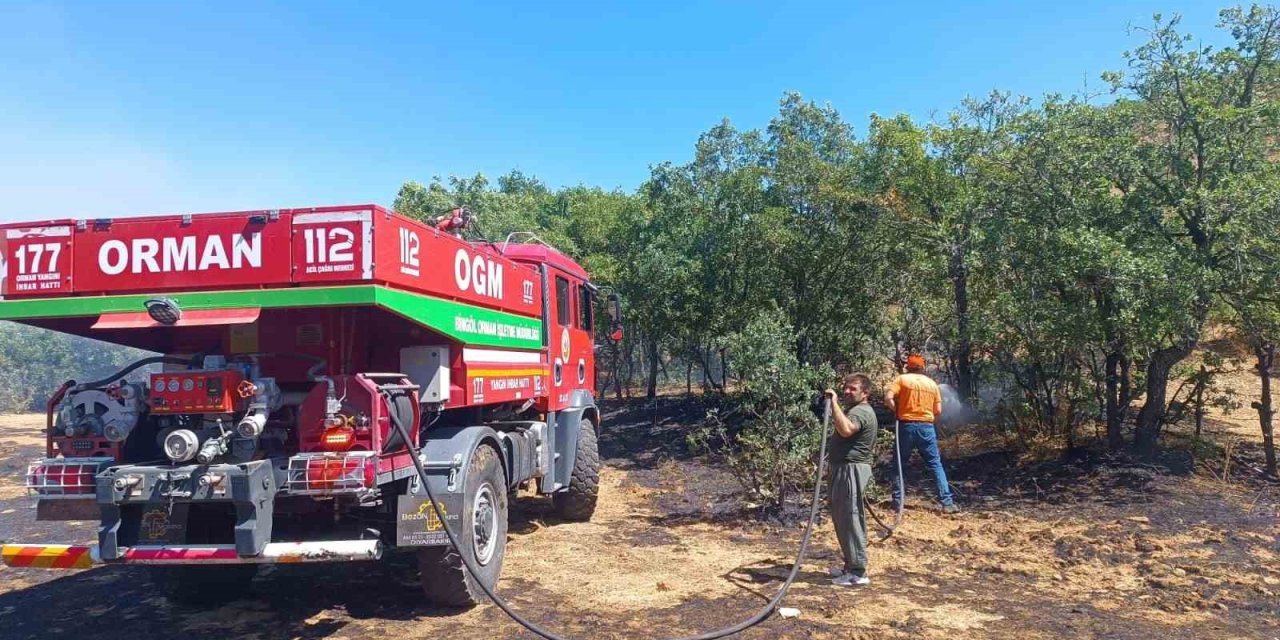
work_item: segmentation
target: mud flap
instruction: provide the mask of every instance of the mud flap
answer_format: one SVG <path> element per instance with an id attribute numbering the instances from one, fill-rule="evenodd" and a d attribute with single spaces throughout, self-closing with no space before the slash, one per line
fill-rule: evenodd
<path id="1" fill-rule="evenodd" d="M 397 512 L 396 543 L 398 547 L 444 546 L 450 544 L 440 521 L 426 496 L 410 495 L 400 495 L 397 501 Z M 464 501 L 463 494 L 440 492 L 437 496 L 437 503 L 445 517 L 446 522 L 457 536 L 461 535 L 461 517 Z"/>

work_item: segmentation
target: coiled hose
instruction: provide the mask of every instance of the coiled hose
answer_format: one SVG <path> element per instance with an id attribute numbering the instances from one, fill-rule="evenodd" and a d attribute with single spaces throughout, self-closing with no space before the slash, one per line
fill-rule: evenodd
<path id="1" fill-rule="evenodd" d="M 894 441 L 894 457 L 897 473 L 897 485 L 902 496 L 897 502 L 893 524 L 889 525 L 885 523 L 871 506 L 864 493 L 862 497 L 864 508 L 879 525 L 887 531 L 876 542 L 883 542 L 893 535 L 902 522 L 904 516 L 905 496 L 905 489 L 903 469 L 903 463 L 900 444 L 899 421 L 895 420 Z"/>
<path id="2" fill-rule="evenodd" d="M 820 504 L 822 478 L 825 472 L 827 444 L 831 428 L 830 403 L 826 403 L 823 414 L 823 435 L 815 480 L 808 526 L 803 536 L 795 561 L 787 578 L 777 593 L 768 603 L 752 616 L 734 625 L 694 636 L 685 637 L 677 640 L 712 640 L 729 636 L 741 632 L 762 622 L 772 614 L 787 594 L 797 576 L 806 557 Z M 547 640 L 565 640 L 563 637 L 522 616 L 478 577 L 480 572 L 469 555 L 463 551 L 450 527 L 442 526 L 450 545 L 460 557 L 466 570 L 494 604 L 515 622 L 531 632 Z M 396 412 L 391 412 L 392 422 L 409 449 L 413 463 L 436 517 L 443 523 L 447 521 L 431 491 L 429 479 L 419 455 L 418 447 L 413 445 L 408 430 Z"/>

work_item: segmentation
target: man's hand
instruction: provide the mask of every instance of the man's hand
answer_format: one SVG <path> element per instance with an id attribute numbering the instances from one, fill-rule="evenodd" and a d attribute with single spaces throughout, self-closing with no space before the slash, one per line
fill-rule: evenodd
<path id="1" fill-rule="evenodd" d="M 838 396 L 837 392 L 829 388 L 824 391 L 824 395 L 832 414 L 835 415 L 841 414 L 842 410 L 838 401 Z"/>
<path id="2" fill-rule="evenodd" d="M 858 429 L 856 425 L 845 415 L 838 402 L 838 393 L 832 389 L 827 389 L 823 392 L 831 406 L 831 416 L 834 428 L 837 434 L 846 438 L 852 437 L 857 433 Z"/>

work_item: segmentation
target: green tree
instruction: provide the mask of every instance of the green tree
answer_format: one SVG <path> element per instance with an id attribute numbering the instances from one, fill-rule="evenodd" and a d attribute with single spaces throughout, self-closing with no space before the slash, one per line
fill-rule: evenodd
<path id="1" fill-rule="evenodd" d="M 983 101 L 969 100 L 943 124 L 919 127 L 904 115 L 889 119 L 871 116 L 868 171 L 883 203 L 895 214 L 880 231 L 896 268 L 893 284 L 904 322 L 898 335 L 916 350 L 931 337 L 940 337 L 945 344 L 951 374 L 961 397 L 971 402 L 977 398 L 978 378 L 975 368 L 975 333 L 981 325 L 981 305 L 975 304 L 973 274 L 983 256 L 980 247 L 992 210 L 987 200 L 987 191 L 997 186 L 992 158 L 1011 142 L 1007 137 L 1007 123 L 1024 109 L 1025 101 L 1012 99 L 1008 94 L 995 93 Z"/>
<path id="2" fill-rule="evenodd" d="M 1250 10 L 1232 9 L 1223 11 L 1221 25 L 1230 30 L 1235 43 L 1219 51 L 1193 44 L 1192 37 L 1177 30 L 1179 19 L 1164 20 L 1157 14 L 1147 42 L 1129 54 L 1129 74 L 1111 73 L 1106 76 L 1119 97 L 1112 111 L 1126 126 L 1117 133 L 1134 152 L 1118 159 L 1132 165 L 1121 170 L 1137 176 L 1126 200 L 1135 219 L 1142 221 L 1151 236 L 1177 252 L 1181 262 L 1169 277 L 1184 280 L 1194 291 L 1188 302 L 1172 310 L 1175 328 L 1149 356 L 1146 368 L 1146 400 L 1137 418 L 1135 445 L 1142 454 L 1153 452 L 1166 406 L 1166 389 L 1171 368 L 1192 352 L 1212 311 L 1217 293 L 1225 290 L 1231 230 L 1255 208 L 1244 205 L 1240 188 L 1270 171 L 1275 159 L 1279 109 L 1274 101 L 1280 80 L 1276 73 L 1280 53 L 1280 13 L 1274 7 L 1253 6 Z"/>
<path id="3" fill-rule="evenodd" d="M 751 494 L 776 509 L 782 507 L 790 495 L 802 488 L 812 475 L 815 462 L 814 455 L 821 443 L 822 427 L 810 410 L 810 401 L 816 390 L 832 380 L 834 374 L 830 369 L 801 364 L 790 347 L 793 331 L 780 311 L 766 311 L 756 316 L 743 330 L 728 337 L 727 346 L 732 351 L 741 386 L 733 403 L 724 409 L 712 409 L 705 424 L 689 436 L 693 449 L 722 454 L 736 477 Z"/>

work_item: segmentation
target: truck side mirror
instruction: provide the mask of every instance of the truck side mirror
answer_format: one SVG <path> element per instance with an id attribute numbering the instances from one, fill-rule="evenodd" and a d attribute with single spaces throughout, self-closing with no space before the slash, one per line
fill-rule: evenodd
<path id="1" fill-rule="evenodd" d="M 618 343 L 622 341 L 624 337 L 620 297 L 615 293 L 610 293 L 607 298 L 607 311 L 610 321 L 609 339 L 613 342 Z"/>

